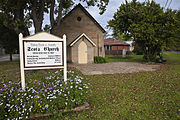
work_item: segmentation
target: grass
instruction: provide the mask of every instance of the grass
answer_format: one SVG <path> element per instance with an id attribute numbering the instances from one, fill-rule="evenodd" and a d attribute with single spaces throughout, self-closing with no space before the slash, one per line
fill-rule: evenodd
<path id="1" fill-rule="evenodd" d="M 9 56 L 9 54 L 0 54 L 0 58 L 2 56 Z"/>
<path id="2" fill-rule="evenodd" d="M 175 120 L 180 119 L 180 74 L 180 64 L 166 64 L 162 65 L 162 69 L 158 71 L 152 72 L 146 72 L 126 74 L 101 75 L 86 76 L 90 85 L 89 95 L 87 100 L 90 105 L 90 109 L 85 111 L 70 113 L 66 113 L 63 118 L 48 118 L 51 120 L 61 119 L 68 120 L 76 119 L 79 120 L 112 120 L 135 120 L 133 119 L 152 120 L 160 119 Z M 0 62 L 0 80 L 20 80 L 20 75 L 18 71 L 19 67 L 19 62 Z M 179 55 L 173 54 L 166 52 L 166 59 L 169 60 L 169 63 L 179 63 Z M 37 72 L 31 74 L 31 76 L 27 76 L 27 81 L 31 77 L 36 77 L 37 79 L 43 76 L 42 72 L 35 71 Z M 134 57 L 137 59 L 139 57 Z"/>
<path id="3" fill-rule="evenodd" d="M 141 55 L 137 55 L 132 53 L 131 55 L 127 55 L 127 58 L 122 58 L 122 56 L 120 55 L 106 55 L 105 58 L 107 62 L 142 62 L 142 60 L 143 56 Z"/>
<path id="4" fill-rule="evenodd" d="M 180 63 L 180 53 L 169 52 L 168 50 L 168 52 L 164 52 L 164 58 L 167 59 L 167 63 Z"/>
<path id="5" fill-rule="evenodd" d="M 142 62 L 143 55 L 140 55 L 132 54 L 128 56 L 126 57 L 128 58 L 122 58 L 121 55 L 106 55 L 105 58 L 107 62 Z M 164 52 L 164 57 L 167 61 L 168 65 L 170 63 L 180 63 L 180 54 L 178 53 L 168 52 Z"/>

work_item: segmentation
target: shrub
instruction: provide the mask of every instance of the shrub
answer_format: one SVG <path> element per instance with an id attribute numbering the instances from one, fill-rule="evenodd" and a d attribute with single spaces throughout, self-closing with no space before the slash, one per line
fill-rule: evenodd
<path id="1" fill-rule="evenodd" d="M 94 63 L 106 63 L 106 62 L 105 58 L 97 56 L 95 56 L 94 59 Z"/>
<path id="2" fill-rule="evenodd" d="M 64 81 L 62 72 L 61 70 L 59 71 L 53 72 L 49 72 L 47 76 L 42 80 L 37 80 L 31 79 L 27 82 L 26 87 L 26 91 L 22 91 L 21 88 L 21 83 L 19 82 L 14 82 L 10 81 L 6 83 L 2 82 L 0 86 L 0 119 L 22 119 L 29 118 L 29 116 L 33 116 L 34 114 L 41 113 L 41 114 L 46 113 L 50 113 L 54 115 L 60 115 L 58 110 L 65 109 L 70 109 L 75 107 L 76 106 L 83 104 L 87 95 L 87 88 L 88 88 L 87 84 L 86 84 L 82 82 L 86 79 L 84 78 L 73 71 L 68 71 L 68 78 L 66 84 Z"/>

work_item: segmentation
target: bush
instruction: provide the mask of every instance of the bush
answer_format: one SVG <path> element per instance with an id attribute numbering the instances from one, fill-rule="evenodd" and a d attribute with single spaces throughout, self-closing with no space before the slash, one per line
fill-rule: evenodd
<path id="1" fill-rule="evenodd" d="M 94 63 L 106 63 L 106 62 L 105 58 L 97 56 L 95 56 L 94 59 Z"/>
<path id="2" fill-rule="evenodd" d="M 21 83 L 19 82 L 14 82 L 10 81 L 6 83 L 2 82 L 0 86 L 0 119 L 22 119 L 29 118 L 29 116 L 33 116 L 35 114 L 39 113 L 43 114 L 46 113 L 50 113 L 56 116 L 57 115 L 61 115 L 58 110 L 65 109 L 71 109 L 79 105 L 83 104 L 87 95 L 87 88 L 88 88 L 87 84 L 83 83 L 84 79 L 84 78 L 73 71 L 68 71 L 68 79 L 66 83 L 65 83 L 62 75 L 63 75 L 61 70 L 59 71 L 53 72 L 49 72 L 47 76 L 42 80 L 36 80 L 32 79 L 28 81 L 27 82 L 26 87 L 26 91 L 22 91 L 21 88 Z"/>

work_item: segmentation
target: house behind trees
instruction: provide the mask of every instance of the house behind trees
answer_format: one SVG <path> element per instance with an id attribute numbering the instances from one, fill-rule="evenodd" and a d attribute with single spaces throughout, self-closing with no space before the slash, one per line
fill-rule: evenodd
<path id="1" fill-rule="evenodd" d="M 124 48 L 128 53 L 131 52 L 130 49 L 130 44 L 126 43 L 126 42 L 121 40 L 117 40 L 113 38 L 108 38 L 104 40 L 105 54 L 108 55 L 122 55 L 122 52 Z"/>

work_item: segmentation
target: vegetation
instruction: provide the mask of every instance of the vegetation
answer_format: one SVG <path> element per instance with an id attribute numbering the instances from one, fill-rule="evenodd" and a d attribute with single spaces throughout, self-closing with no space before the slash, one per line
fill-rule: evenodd
<path id="1" fill-rule="evenodd" d="M 46 73 L 46 78 L 43 73 L 34 74 L 28 78 L 26 80 L 26 91 L 22 91 L 21 88 L 21 82 L 17 82 L 12 80 L 4 81 L 0 81 L 1 82 L 0 87 L 0 119 L 23 119 L 27 118 L 32 117 L 36 114 L 42 114 L 46 113 L 51 114 L 57 117 L 61 117 L 62 115 L 60 112 L 60 110 L 64 109 L 68 110 L 73 108 L 84 103 L 85 100 L 87 95 L 87 88 L 88 88 L 87 84 L 83 83 L 84 79 L 83 77 L 73 71 L 68 71 L 68 77 L 67 83 L 65 83 L 62 76 L 63 74 L 62 70 L 58 71 L 55 71 Z"/>
<path id="2" fill-rule="evenodd" d="M 95 56 L 94 59 L 94 63 L 106 63 L 106 62 L 105 58 L 97 56 Z"/>
<path id="3" fill-rule="evenodd" d="M 50 120 L 59 119 L 75 119 L 79 120 L 94 119 L 111 119 L 115 120 L 124 119 L 142 119 L 146 120 L 150 119 L 154 120 L 159 119 L 170 119 L 172 120 L 179 119 L 179 110 L 180 106 L 179 101 L 180 97 L 179 95 L 180 77 L 179 79 L 180 73 L 180 65 L 178 64 L 176 65 L 163 65 L 160 70 L 153 72 L 146 72 L 126 74 L 101 75 L 86 76 L 87 79 L 86 83 L 90 83 L 89 89 L 89 93 L 87 99 L 87 100 L 91 107 L 89 110 L 84 111 L 80 112 L 68 113 L 64 114 L 61 116 L 56 116 L 46 119 Z M 18 62 L 0 62 L 0 78 L 1 82 L 4 81 L 8 82 L 9 81 L 20 81 L 20 75 L 18 71 L 19 66 Z M 28 80 L 33 79 L 32 84 L 37 85 L 38 80 L 42 80 L 41 83 L 45 81 L 45 78 L 43 81 L 44 75 L 42 78 L 42 71 L 37 71 L 33 73 L 26 73 Z M 75 74 L 80 74 L 79 72 L 75 70 Z M 171 54 L 168 52 L 166 52 L 170 54 L 166 54 L 167 56 Z M 38 108 L 34 110 L 39 110 Z"/>
<path id="4" fill-rule="evenodd" d="M 176 30 L 174 34 L 175 34 L 174 42 L 172 44 L 169 48 L 170 49 L 180 51 L 180 27 L 177 26 L 180 26 L 180 10 L 178 10 L 176 16 L 176 23 L 175 27 L 176 25 Z"/>
<path id="5" fill-rule="evenodd" d="M 128 55 L 124 58 L 123 59 L 122 55 L 106 55 L 105 58 L 107 62 L 142 62 L 143 55 L 137 55 L 133 53 L 129 55 Z"/>
<path id="6" fill-rule="evenodd" d="M 168 51 L 169 52 L 164 52 L 164 57 L 167 61 L 167 63 L 176 64 L 180 64 L 180 54 L 179 53 L 175 53 Z"/>
<path id="7" fill-rule="evenodd" d="M 9 54 L 10 54 L 10 61 L 12 61 L 12 54 L 16 52 L 15 51 L 19 50 L 18 49 L 18 44 L 19 46 L 18 41 L 18 36 L 14 30 L 12 29 L 10 29 L 3 24 L 3 16 L 4 15 L 0 14 L 0 45 L 4 48 L 6 53 Z"/>
<path id="8" fill-rule="evenodd" d="M 129 2 L 126 1 L 126 3 L 121 5 L 117 11 L 114 15 L 113 19 L 108 22 L 108 27 L 109 27 L 113 30 L 113 34 L 114 36 L 118 36 L 122 34 L 123 33 L 128 37 L 132 37 L 138 47 L 140 47 L 143 53 L 143 57 L 144 61 L 155 61 L 157 56 L 161 54 L 161 50 L 171 44 L 174 39 L 175 35 L 176 35 L 180 36 L 175 32 L 176 25 L 180 26 L 180 24 L 178 24 L 178 21 L 180 21 L 180 19 L 176 19 L 176 11 L 170 10 L 169 9 L 165 11 L 163 9 L 159 4 L 155 3 L 155 1 L 151 1 L 143 2 L 141 3 L 136 0 L 133 0 Z"/>
<path id="9" fill-rule="evenodd" d="M 140 55 L 132 54 L 126 57 L 127 58 L 122 58 L 122 56 L 120 55 L 114 55 L 116 56 L 112 55 L 106 55 L 105 59 L 106 59 L 107 62 L 143 62 L 143 55 Z M 168 63 L 172 64 L 176 63 L 180 64 L 180 55 L 179 53 L 175 53 L 171 52 L 167 51 L 169 52 L 164 52 L 163 54 L 163 58 L 167 60 L 167 62 L 165 63 L 170 64 Z"/>
<path id="10" fill-rule="evenodd" d="M 67 14 L 73 5 L 78 1 L 76 0 L 56 0 L 58 1 L 52 0 L 0 0 L 0 13 L 1 11 L 4 15 L 5 16 L 4 23 L 7 26 L 14 29 L 18 35 L 21 31 L 25 36 L 29 35 L 29 33 L 28 28 L 32 26 L 33 23 L 35 29 L 35 33 L 42 31 L 42 26 L 44 18 L 44 14 L 47 13 L 49 14 L 50 20 L 50 24 L 51 25 L 46 26 L 45 30 L 49 29 L 49 27 L 47 26 L 50 26 L 51 32 L 52 33 L 54 33 L 55 28 L 59 26 L 59 24 L 61 21 L 63 16 Z M 107 3 L 108 5 L 109 0 L 77 0 L 80 1 L 78 2 L 83 2 L 87 4 L 87 6 L 97 6 L 100 10 L 100 14 L 102 14 L 106 9 Z"/>

